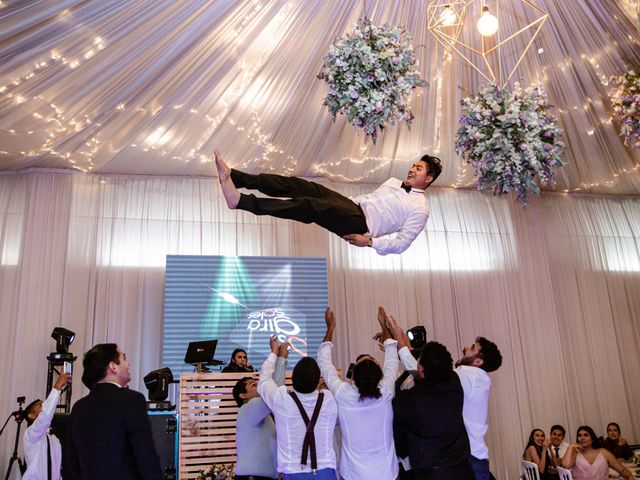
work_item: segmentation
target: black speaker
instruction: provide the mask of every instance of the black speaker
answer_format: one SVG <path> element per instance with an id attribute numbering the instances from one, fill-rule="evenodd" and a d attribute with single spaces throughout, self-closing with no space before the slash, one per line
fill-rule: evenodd
<path id="1" fill-rule="evenodd" d="M 152 436 L 161 465 L 165 480 L 175 480 L 177 477 L 177 444 L 176 440 L 178 427 L 177 422 L 177 415 L 173 412 L 149 412 L 149 418 L 151 425 Z"/>

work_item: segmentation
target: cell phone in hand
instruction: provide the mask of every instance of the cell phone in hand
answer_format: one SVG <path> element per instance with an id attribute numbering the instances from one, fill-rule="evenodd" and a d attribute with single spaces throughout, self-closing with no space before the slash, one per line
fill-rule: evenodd
<path id="1" fill-rule="evenodd" d="M 63 364 L 63 373 L 66 374 L 72 374 L 72 363 L 70 362 L 66 362 L 66 360 Z"/>

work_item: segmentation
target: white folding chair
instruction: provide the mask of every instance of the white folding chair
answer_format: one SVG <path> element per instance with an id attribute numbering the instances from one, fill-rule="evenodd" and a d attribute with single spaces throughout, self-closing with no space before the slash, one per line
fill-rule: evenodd
<path id="1" fill-rule="evenodd" d="M 559 475 L 560 480 L 573 480 L 573 478 L 570 470 L 561 467 L 557 467 L 557 471 Z"/>
<path id="2" fill-rule="evenodd" d="M 524 480 L 540 480 L 539 472 L 538 467 L 535 463 L 523 460 L 521 460 L 521 467 L 522 473 Z"/>

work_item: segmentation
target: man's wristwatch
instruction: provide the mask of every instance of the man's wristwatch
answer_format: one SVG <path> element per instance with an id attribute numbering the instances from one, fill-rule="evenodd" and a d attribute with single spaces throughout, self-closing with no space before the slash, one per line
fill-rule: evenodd
<path id="1" fill-rule="evenodd" d="M 373 245 L 373 238 L 371 237 L 369 237 L 367 245 L 368 247 L 372 247 Z"/>

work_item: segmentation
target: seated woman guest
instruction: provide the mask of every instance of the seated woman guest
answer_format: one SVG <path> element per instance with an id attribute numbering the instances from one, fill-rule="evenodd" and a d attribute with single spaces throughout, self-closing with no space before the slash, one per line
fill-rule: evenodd
<path id="1" fill-rule="evenodd" d="M 609 468 L 616 470 L 624 478 L 628 480 L 634 480 L 633 474 L 620 463 L 608 450 L 601 448 L 600 443 L 591 427 L 587 426 L 582 426 L 578 428 L 576 436 L 577 440 L 577 444 L 571 444 L 568 449 L 562 460 L 563 467 L 571 469 L 574 480 L 607 480 L 609 473 Z"/>
<path id="2" fill-rule="evenodd" d="M 610 452 L 617 458 L 627 459 L 633 456 L 633 452 L 625 439 L 620 436 L 620 428 L 618 424 L 614 422 L 610 422 L 607 427 L 607 438 L 603 442 L 603 447 Z"/>
<path id="3" fill-rule="evenodd" d="M 558 475 L 554 470 L 549 450 L 550 442 L 547 438 L 546 440 L 544 431 L 540 429 L 534 429 L 530 434 L 523 456 L 524 460 L 535 463 L 538 467 L 540 474 L 541 480 L 548 480 L 557 479 Z"/>
<path id="4" fill-rule="evenodd" d="M 257 371 L 249 364 L 247 354 L 245 350 L 240 348 L 236 348 L 232 353 L 231 358 L 231 362 L 227 366 L 222 369 L 222 373 L 253 372 Z"/>

